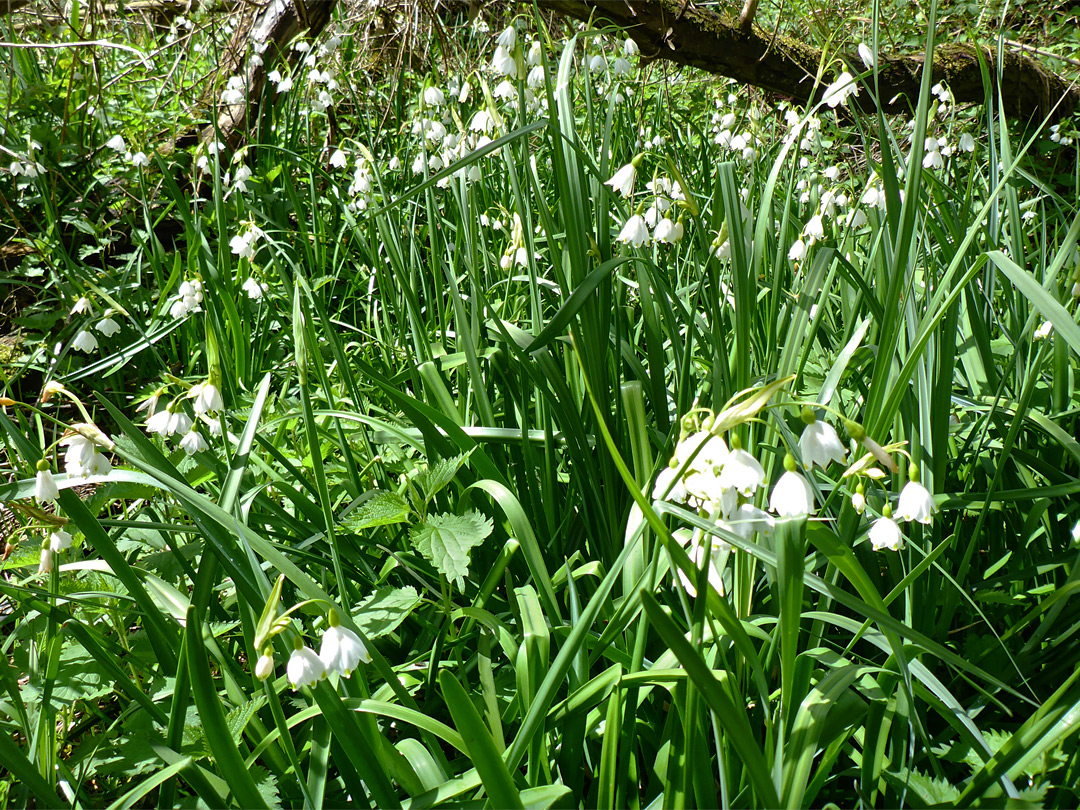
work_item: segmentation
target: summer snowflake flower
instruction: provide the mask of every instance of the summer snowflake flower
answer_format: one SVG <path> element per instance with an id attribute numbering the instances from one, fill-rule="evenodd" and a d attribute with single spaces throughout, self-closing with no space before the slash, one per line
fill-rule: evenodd
<path id="1" fill-rule="evenodd" d="M 682 234 L 677 228 L 676 224 L 671 219 L 664 217 L 657 225 L 653 235 L 655 241 L 663 243 L 675 243 L 681 238 Z"/>
<path id="2" fill-rule="evenodd" d="M 425 105 L 433 107 L 442 107 L 445 103 L 445 96 L 443 92 L 440 88 L 433 86 L 428 86 L 423 93 L 423 98 Z"/>
<path id="3" fill-rule="evenodd" d="M 648 226 L 641 215 L 635 214 L 628 219 L 617 237 L 617 241 L 637 247 L 641 247 L 650 240 L 650 236 Z"/>
<path id="4" fill-rule="evenodd" d="M 788 259 L 794 262 L 800 261 L 805 257 L 807 248 L 805 242 L 800 238 L 793 243 L 788 253 Z"/>
<path id="5" fill-rule="evenodd" d="M 338 624 L 332 624 L 323 635 L 319 656 L 328 672 L 339 672 L 348 678 L 359 662 L 370 663 L 372 659 L 363 643 L 356 633 Z M 337 620 L 336 614 L 330 621 Z"/>
<path id="6" fill-rule="evenodd" d="M 517 79 L 517 64 L 516 60 L 506 47 L 499 45 L 496 50 L 492 62 L 493 69 L 498 73 L 513 79 Z"/>
<path id="7" fill-rule="evenodd" d="M 518 33 L 516 28 L 511 25 L 504 30 L 497 38 L 496 45 L 504 48 L 509 51 L 513 50 L 517 42 L 517 37 Z"/>
<path id="8" fill-rule="evenodd" d="M 288 680 L 294 690 L 313 684 L 326 677 L 326 667 L 315 652 L 297 639 L 296 647 L 292 653 L 288 662 L 286 672 Z"/>
<path id="9" fill-rule="evenodd" d="M 816 464 L 824 470 L 832 460 L 843 465 L 846 461 L 846 450 L 833 427 L 825 421 L 816 420 L 806 425 L 800 437 L 799 445 L 803 461 L 809 468 Z"/>
<path id="10" fill-rule="evenodd" d="M 864 43 L 860 43 L 858 46 L 858 53 L 865 66 L 869 69 L 873 69 L 875 62 L 875 56 L 872 50 Z"/>
<path id="11" fill-rule="evenodd" d="M 224 408 L 223 398 L 218 388 L 212 382 L 207 381 L 193 386 L 189 392 L 188 397 L 194 400 L 193 407 L 198 415 L 220 410 Z"/>
<path id="12" fill-rule="evenodd" d="M 131 156 L 131 164 L 136 167 L 141 167 L 149 165 L 149 158 L 144 152 L 138 151 Z"/>
<path id="13" fill-rule="evenodd" d="M 973 136 L 969 133 L 963 133 L 960 137 L 958 145 L 961 150 L 967 152 L 973 152 L 975 148 L 975 142 Z"/>
<path id="14" fill-rule="evenodd" d="M 52 550 L 46 545 L 42 547 L 39 562 L 38 575 L 41 575 L 49 573 L 53 570 Z"/>
<path id="15" fill-rule="evenodd" d="M 127 152 L 127 147 L 123 137 L 119 134 L 114 136 L 106 142 L 106 147 L 111 149 L 119 153 Z"/>
<path id="16" fill-rule="evenodd" d="M 931 524 L 933 514 L 939 510 L 932 495 L 927 488 L 915 480 L 910 480 L 901 491 L 897 511 L 897 517 L 908 522 L 915 521 L 925 524 Z"/>
<path id="17" fill-rule="evenodd" d="M 96 338 L 89 330 L 83 329 L 77 334 L 72 342 L 72 347 L 77 350 L 88 353 L 98 350 L 98 342 Z"/>
<path id="18" fill-rule="evenodd" d="M 72 543 L 72 536 L 66 531 L 59 529 L 49 534 L 49 550 L 55 553 L 64 551 L 71 547 Z"/>
<path id="19" fill-rule="evenodd" d="M 191 456 L 198 452 L 202 452 L 208 449 L 208 444 L 202 436 L 197 430 L 191 429 L 182 437 L 179 443 L 180 448 L 184 450 L 187 455 Z"/>
<path id="20" fill-rule="evenodd" d="M 869 537 L 874 551 L 885 549 L 896 551 L 903 547 L 904 539 L 898 524 L 892 518 L 887 506 L 885 512 L 870 528 Z"/>
<path id="21" fill-rule="evenodd" d="M 814 513 L 814 497 L 812 489 L 804 477 L 797 472 L 788 469 L 780 478 L 774 488 L 770 498 L 769 507 L 781 517 L 804 517 Z"/>
<path id="22" fill-rule="evenodd" d="M 771 532 L 775 524 L 774 520 L 769 514 L 749 503 L 744 503 L 734 510 L 730 518 L 726 520 L 718 520 L 717 525 L 747 540 L 751 540 L 755 531 L 765 535 Z"/>
<path id="23" fill-rule="evenodd" d="M 113 442 L 94 425 L 84 423 L 74 426 L 76 432 L 62 438 L 59 444 L 68 448 L 64 454 L 65 472 L 71 477 L 84 477 L 94 474 L 106 474 L 111 470 L 111 465 L 103 454 L 97 450 L 98 443 L 111 449 Z"/>
<path id="24" fill-rule="evenodd" d="M 673 502 L 681 502 L 686 500 L 687 492 L 676 469 L 670 467 L 666 467 L 658 473 L 652 496 L 655 500 L 664 498 Z"/>
<path id="25" fill-rule="evenodd" d="M 724 591 L 722 577 L 714 562 L 719 552 L 730 547 L 719 537 L 711 536 L 707 539 L 701 537 L 701 533 L 686 529 L 680 529 L 673 532 L 673 536 L 684 546 L 688 546 L 687 555 L 692 563 L 699 569 L 704 562 L 707 548 L 706 543 L 711 545 L 709 569 L 707 573 L 707 577 L 710 587 L 722 595 Z M 677 580 L 691 598 L 695 598 L 697 593 L 688 576 L 680 569 L 674 566 Z"/>
<path id="26" fill-rule="evenodd" d="M 113 310 L 109 309 L 105 311 L 105 317 L 96 323 L 94 328 L 105 337 L 110 337 L 120 331 L 120 326 L 111 316 Z"/>
<path id="27" fill-rule="evenodd" d="M 732 489 L 747 497 L 751 496 L 755 490 L 763 485 L 765 478 L 765 473 L 759 462 L 748 452 L 740 448 L 736 448 L 731 450 L 724 463 L 719 476 L 719 485 L 725 490 Z"/>
<path id="28" fill-rule="evenodd" d="M 35 481 L 35 491 L 34 496 L 38 503 L 53 502 L 58 498 L 59 491 L 52 474 L 50 470 L 46 468 L 37 470 Z"/>
<path id="29" fill-rule="evenodd" d="M 804 228 L 804 234 L 812 240 L 822 239 L 824 236 L 824 227 L 821 215 L 817 214 L 808 221 Z"/>
<path id="30" fill-rule="evenodd" d="M 275 663 L 272 655 L 268 650 L 261 655 L 256 664 L 254 671 L 256 678 L 261 681 L 265 681 L 273 674 Z"/>
<path id="31" fill-rule="evenodd" d="M 604 184 L 608 186 L 614 191 L 619 193 L 625 198 L 629 197 L 632 193 L 637 174 L 637 167 L 632 163 L 628 163 L 622 167 L 608 180 Z"/>
<path id="32" fill-rule="evenodd" d="M 825 91 L 823 99 L 827 106 L 834 109 L 838 106 L 846 105 L 849 96 L 858 96 L 860 89 L 857 83 L 848 71 L 844 71 Z"/>
<path id="33" fill-rule="evenodd" d="M 79 314 L 92 312 L 92 304 L 89 298 L 82 296 L 76 301 L 71 310 L 71 314 Z"/>
<path id="34" fill-rule="evenodd" d="M 624 55 L 629 58 L 639 54 L 639 49 L 635 40 L 629 38 L 624 41 L 623 50 Z"/>
<path id="35" fill-rule="evenodd" d="M 344 168 L 347 164 L 347 155 L 340 149 L 336 149 L 331 155 L 329 161 L 330 166 L 336 168 Z"/>
<path id="36" fill-rule="evenodd" d="M 249 277 L 242 286 L 243 291 L 253 300 L 259 300 L 268 289 L 268 285 L 259 283 L 254 277 Z"/>

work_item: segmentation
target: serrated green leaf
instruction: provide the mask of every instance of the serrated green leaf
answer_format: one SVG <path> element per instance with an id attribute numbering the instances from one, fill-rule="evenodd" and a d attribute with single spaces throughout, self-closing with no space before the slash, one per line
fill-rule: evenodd
<path id="1" fill-rule="evenodd" d="M 456 582 L 459 590 L 464 589 L 464 577 L 468 575 L 469 557 L 470 550 L 481 543 L 492 532 L 493 524 L 491 520 L 475 510 L 462 515 L 444 514 L 434 515 L 410 530 L 410 540 L 420 553 L 434 565 L 447 579 Z"/>
<path id="2" fill-rule="evenodd" d="M 447 459 L 441 459 L 418 473 L 415 479 L 416 484 L 424 494 L 425 502 L 429 502 L 452 481 L 454 477 L 470 456 L 472 451 Z"/>
<path id="3" fill-rule="evenodd" d="M 953 804 L 960 795 L 959 789 L 944 779 L 936 779 L 917 770 L 905 770 L 898 772 L 884 772 L 883 774 L 896 791 L 905 791 L 913 807 L 928 807 Z"/>
<path id="4" fill-rule="evenodd" d="M 396 493 L 379 491 L 349 514 L 342 522 L 343 527 L 349 532 L 356 533 L 369 528 L 406 522 L 410 514 L 410 507 L 404 498 Z"/>
<path id="5" fill-rule="evenodd" d="M 276 810 L 282 806 L 280 796 L 278 784 L 276 777 L 264 767 L 256 765 L 251 768 L 250 771 L 255 781 L 257 789 L 269 808 Z"/>
<path id="6" fill-rule="evenodd" d="M 361 603 L 353 614 L 353 619 L 361 631 L 370 639 L 377 638 L 393 631 L 420 603 L 419 594 L 413 586 L 407 586 L 400 588 L 384 588 L 378 590 Z"/>
<path id="7" fill-rule="evenodd" d="M 238 744 L 245 728 L 265 699 L 261 694 L 257 698 L 250 700 L 239 706 L 233 708 L 226 717 L 226 723 L 234 741 Z"/>

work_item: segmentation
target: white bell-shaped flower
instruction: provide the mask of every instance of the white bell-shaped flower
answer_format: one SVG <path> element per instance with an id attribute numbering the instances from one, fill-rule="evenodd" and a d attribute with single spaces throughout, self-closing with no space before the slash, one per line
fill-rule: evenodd
<path id="1" fill-rule="evenodd" d="M 339 672 L 347 678 L 360 662 L 370 663 L 372 659 L 365 645 L 356 633 L 340 625 L 340 620 L 335 611 L 331 610 L 329 620 L 330 625 L 323 635 L 319 657 L 328 672 Z"/>
<path id="2" fill-rule="evenodd" d="M 326 677 L 326 668 L 319 656 L 311 649 L 303 644 L 299 638 L 287 664 L 286 672 L 288 680 L 294 691 L 301 687 L 311 685 Z"/>

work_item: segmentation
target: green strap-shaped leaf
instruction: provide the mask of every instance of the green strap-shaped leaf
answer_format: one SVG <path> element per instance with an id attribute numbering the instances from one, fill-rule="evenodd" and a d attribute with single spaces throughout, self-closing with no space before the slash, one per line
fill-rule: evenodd
<path id="1" fill-rule="evenodd" d="M 456 725 L 463 738 L 471 759 L 487 792 L 493 807 L 523 810 L 523 803 L 509 771 L 488 730 L 467 693 L 452 673 L 444 670 L 439 674 L 439 682 L 446 702 Z"/>
<path id="2" fill-rule="evenodd" d="M 237 803 L 241 806 L 255 808 L 267 808 L 266 804 L 247 768 L 229 729 L 218 692 L 214 685 L 201 636 L 201 626 L 194 607 L 188 609 L 185 631 L 188 663 L 192 691 L 207 740 L 221 773 L 225 776 Z"/>
<path id="3" fill-rule="evenodd" d="M 758 795 L 758 804 L 767 807 L 781 806 L 764 753 L 756 741 L 756 735 L 750 726 L 745 707 L 736 705 L 723 685 L 670 617 L 666 615 L 653 595 L 644 591 L 641 596 L 642 604 L 658 634 L 676 655 L 727 733 L 732 749 L 737 752 L 746 767 L 750 781 Z"/>

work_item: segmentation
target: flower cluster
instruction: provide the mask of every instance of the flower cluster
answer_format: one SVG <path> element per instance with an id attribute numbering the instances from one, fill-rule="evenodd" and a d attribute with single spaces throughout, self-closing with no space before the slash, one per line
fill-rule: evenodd
<path id="1" fill-rule="evenodd" d="M 190 313 L 200 311 L 203 298 L 202 283 L 198 278 L 182 281 L 175 300 L 170 307 L 170 316 L 175 319 L 181 319 L 187 317 Z"/>
<path id="2" fill-rule="evenodd" d="M 294 643 L 294 647 L 286 666 L 287 679 L 294 690 L 311 685 L 336 672 L 348 678 L 360 663 L 370 663 L 372 659 L 365 645 L 356 633 L 341 625 L 339 616 L 332 608 L 328 617 L 328 626 L 323 634 L 319 653 L 306 646 L 298 636 Z M 253 672 L 259 680 L 267 680 L 274 672 L 274 661 L 272 652 L 268 645 L 262 652 Z"/>

